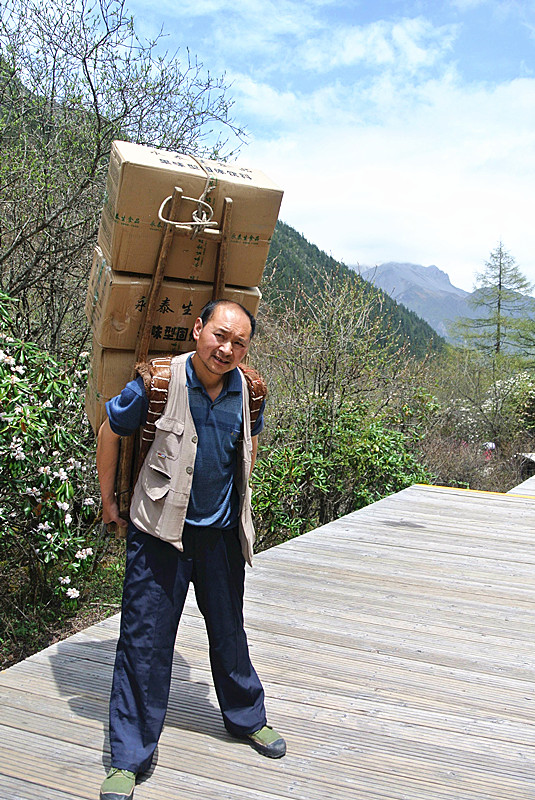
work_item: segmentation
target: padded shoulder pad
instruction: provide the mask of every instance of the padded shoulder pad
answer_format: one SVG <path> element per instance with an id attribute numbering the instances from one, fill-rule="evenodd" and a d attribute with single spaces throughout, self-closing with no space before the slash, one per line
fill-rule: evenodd
<path id="1" fill-rule="evenodd" d="M 262 404 L 268 393 L 266 382 L 259 372 L 252 367 L 242 363 L 238 365 L 246 380 L 249 392 L 249 404 L 251 424 L 255 423 L 259 416 Z"/>
<path id="2" fill-rule="evenodd" d="M 136 372 L 143 378 L 145 389 L 150 402 L 155 389 L 167 388 L 171 372 L 171 366 L 172 356 L 167 356 L 157 357 L 148 362 L 140 362 L 135 365 Z"/>

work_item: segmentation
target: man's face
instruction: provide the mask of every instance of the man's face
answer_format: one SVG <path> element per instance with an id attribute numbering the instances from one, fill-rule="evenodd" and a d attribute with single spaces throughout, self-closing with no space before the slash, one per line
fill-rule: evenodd
<path id="1" fill-rule="evenodd" d="M 212 375 L 223 375 L 236 367 L 244 358 L 248 351 L 251 335 L 251 325 L 248 316 L 237 306 L 223 304 L 217 306 L 212 317 L 203 326 L 201 318 L 197 318 L 193 331 L 193 336 L 197 343 L 195 365 L 198 377 L 202 379 L 198 368 L 205 369 Z"/>

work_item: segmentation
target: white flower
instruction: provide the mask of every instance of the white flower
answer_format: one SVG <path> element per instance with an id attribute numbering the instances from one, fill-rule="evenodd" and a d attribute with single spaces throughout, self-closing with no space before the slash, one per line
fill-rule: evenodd
<path id="1" fill-rule="evenodd" d="M 48 475 L 51 473 L 51 467 L 48 465 L 43 466 L 39 467 L 38 472 L 39 474 L 43 474 Z"/>
<path id="2" fill-rule="evenodd" d="M 10 381 L 11 385 L 15 385 L 15 384 L 20 382 L 21 379 L 14 375 L 12 375 L 10 379 Z"/>
<path id="3" fill-rule="evenodd" d="M 25 373 L 25 367 L 22 365 L 18 365 L 16 366 L 12 366 L 12 371 L 15 371 L 22 375 Z"/>
<path id="4" fill-rule="evenodd" d="M 66 511 L 70 510 L 69 509 L 69 503 L 66 502 L 56 501 L 56 505 L 57 505 L 59 509 Z"/>
<path id="5" fill-rule="evenodd" d="M 67 585 L 70 584 L 71 579 L 69 576 L 61 577 L 60 575 L 59 579 L 59 583 L 63 585 Z"/>
<path id="6" fill-rule="evenodd" d="M 66 593 L 69 598 L 74 599 L 78 598 L 80 593 L 77 589 L 73 588 L 69 588 Z"/>
<path id="7" fill-rule="evenodd" d="M 45 523 L 39 523 L 38 527 L 36 528 L 39 530 L 43 530 L 48 531 L 52 527 L 50 523 L 47 521 L 43 522 Z"/>
<path id="8" fill-rule="evenodd" d="M 90 498 L 86 498 L 82 501 L 82 505 L 87 506 L 93 506 L 95 505 L 95 501 L 94 499 L 89 497 Z"/>
<path id="9" fill-rule="evenodd" d="M 64 481 L 68 480 L 68 476 L 66 471 L 62 468 L 60 468 L 58 472 L 54 472 L 54 477 L 59 477 L 61 481 L 65 482 Z"/>
<path id="10" fill-rule="evenodd" d="M 46 400 L 42 405 L 43 408 L 52 408 L 53 406 L 52 402 L 50 400 Z"/>
<path id="11" fill-rule="evenodd" d="M 13 457 L 17 460 L 24 460 L 26 457 L 22 449 L 22 442 L 20 438 L 14 438 L 10 444 L 10 448 L 12 452 Z"/>
<path id="12" fill-rule="evenodd" d="M 14 409 L 14 413 L 18 414 L 22 414 L 24 410 L 23 407 L 17 405 Z"/>
<path id="13" fill-rule="evenodd" d="M 88 351 L 83 351 L 79 354 L 80 356 L 80 358 L 88 358 L 90 354 L 90 352 Z"/>
<path id="14" fill-rule="evenodd" d="M 87 556 L 93 555 L 93 551 L 91 547 L 89 547 L 85 549 Z"/>
<path id="15" fill-rule="evenodd" d="M 49 540 L 50 540 L 54 537 L 53 536 L 49 531 L 46 535 L 46 539 Z"/>
<path id="16" fill-rule="evenodd" d="M 71 523 L 72 521 L 72 517 L 68 512 L 65 516 L 65 523 L 68 527 Z"/>

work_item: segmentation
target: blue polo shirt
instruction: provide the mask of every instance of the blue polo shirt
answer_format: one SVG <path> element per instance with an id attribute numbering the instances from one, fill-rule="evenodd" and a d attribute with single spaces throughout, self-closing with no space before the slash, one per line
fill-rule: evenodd
<path id="1" fill-rule="evenodd" d="M 223 529 L 237 526 L 239 513 L 239 498 L 234 483 L 237 459 L 237 446 L 242 427 L 242 381 L 237 368 L 227 374 L 225 384 L 219 396 L 213 402 L 199 380 L 189 358 L 186 363 L 186 376 L 189 404 L 198 437 L 198 442 L 191 494 L 185 521 L 195 527 L 207 526 Z M 112 430 L 120 436 L 129 435 L 145 422 L 148 408 L 148 401 L 142 379 L 138 378 L 127 385 L 120 395 L 105 403 Z M 252 429 L 252 436 L 258 435 L 263 428 L 263 409 Z"/>

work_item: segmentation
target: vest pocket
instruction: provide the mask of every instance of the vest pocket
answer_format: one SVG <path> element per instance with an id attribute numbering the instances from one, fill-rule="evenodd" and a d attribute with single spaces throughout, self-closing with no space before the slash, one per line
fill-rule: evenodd
<path id="1" fill-rule="evenodd" d="M 169 490 L 173 472 L 176 468 L 176 462 L 179 456 L 184 428 L 183 422 L 163 416 L 156 421 L 156 432 L 155 439 L 148 453 L 144 467 L 141 474 L 142 485 L 144 490 L 151 500 L 160 500 L 165 497 Z"/>
<path id="2" fill-rule="evenodd" d="M 170 475 L 156 468 L 149 464 L 147 469 L 143 470 L 141 477 L 142 487 L 151 500 L 160 500 L 165 497 L 169 490 L 171 477 Z"/>
<path id="3" fill-rule="evenodd" d="M 148 456 L 149 463 L 151 467 L 160 471 L 170 474 L 173 465 L 167 462 L 176 460 L 179 456 L 184 428 L 183 422 L 173 419 L 162 417 L 155 422 L 156 430 L 155 439 L 150 449 Z"/>

